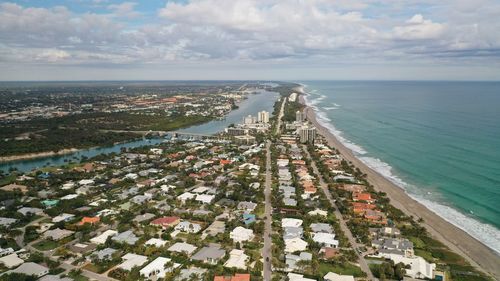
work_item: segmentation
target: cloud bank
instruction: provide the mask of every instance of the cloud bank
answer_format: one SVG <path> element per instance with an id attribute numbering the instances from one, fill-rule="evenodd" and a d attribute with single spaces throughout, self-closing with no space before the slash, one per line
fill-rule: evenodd
<path id="1" fill-rule="evenodd" d="M 306 66 L 319 74 L 322 70 L 346 68 L 381 69 L 414 69 L 407 73 L 418 74 L 418 69 L 439 69 L 444 66 L 449 74 L 454 67 L 458 70 L 481 68 L 472 78 L 485 74 L 487 79 L 495 79 L 495 71 L 499 71 L 500 50 L 500 3 L 494 0 L 470 1 L 396 1 L 260 0 L 192 0 L 183 2 L 167 2 L 159 8 L 138 7 L 138 2 L 111 3 L 100 1 L 82 10 L 66 5 L 48 7 L 23 5 L 9 2 L 0 4 L 0 65 L 16 69 L 17 73 L 2 73 L 14 79 L 24 73 L 33 76 L 35 69 L 78 69 L 77 73 L 85 75 L 85 69 L 105 69 L 122 73 L 123 69 L 136 70 L 141 78 L 147 68 L 153 71 L 200 68 L 238 69 L 248 67 L 255 69 L 274 68 L 276 73 L 285 66 L 299 71 Z M 187 71 L 184 79 L 189 79 Z M 291 77 L 289 72 L 284 78 Z"/>

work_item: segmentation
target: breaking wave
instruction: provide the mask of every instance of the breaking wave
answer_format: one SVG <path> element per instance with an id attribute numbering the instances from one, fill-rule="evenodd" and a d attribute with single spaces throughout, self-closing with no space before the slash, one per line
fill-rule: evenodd
<path id="1" fill-rule="evenodd" d="M 316 99 L 317 91 L 306 92 L 304 99 L 307 105 L 314 109 L 318 122 L 332 133 L 344 146 L 353 151 L 360 161 L 404 190 L 411 197 L 450 223 L 463 230 L 473 237 L 477 239 L 500 255 L 500 231 L 491 225 L 483 223 L 441 202 L 437 202 L 436 198 L 431 198 L 434 194 L 430 193 L 424 194 L 418 188 L 407 183 L 402 179 L 393 173 L 393 167 L 387 163 L 377 158 L 367 156 L 368 152 L 362 147 L 345 138 L 343 132 L 336 128 L 324 110 L 329 110 L 328 107 L 320 107 L 317 105 L 327 97 L 324 95 L 320 95 Z M 337 109 L 340 105 L 335 104 Z"/>

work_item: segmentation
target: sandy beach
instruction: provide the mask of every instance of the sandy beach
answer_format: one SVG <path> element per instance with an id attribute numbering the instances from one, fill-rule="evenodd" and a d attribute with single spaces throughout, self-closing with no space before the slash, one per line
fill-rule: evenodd
<path id="1" fill-rule="evenodd" d="M 370 168 L 356 157 L 351 150 L 345 147 L 329 130 L 324 127 L 316 120 L 316 116 L 314 110 L 307 106 L 304 110 L 308 120 L 317 128 L 318 132 L 326 138 L 331 146 L 339 150 L 345 159 L 349 161 L 367 175 L 368 181 L 374 186 L 376 190 L 385 192 L 391 201 L 392 205 L 406 213 L 416 218 L 421 218 L 425 221 L 422 224 L 434 238 L 440 241 L 446 245 L 453 251 L 461 255 L 469 261 L 473 266 L 497 279 L 495 280 L 500 280 L 500 257 L 492 250 L 459 228 L 448 222 L 412 198 L 401 188 Z M 302 95 L 300 95 L 300 103 L 306 104 Z"/>

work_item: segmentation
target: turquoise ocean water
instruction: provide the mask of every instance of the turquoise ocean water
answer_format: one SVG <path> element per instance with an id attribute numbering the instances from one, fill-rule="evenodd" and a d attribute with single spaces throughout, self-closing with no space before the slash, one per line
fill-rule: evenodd
<path id="1" fill-rule="evenodd" d="M 410 195 L 444 218 L 466 231 L 500 254 L 500 82 L 422 82 L 304 81 L 307 103 L 315 109 L 322 124 L 326 126 L 365 163 L 406 190 Z"/>

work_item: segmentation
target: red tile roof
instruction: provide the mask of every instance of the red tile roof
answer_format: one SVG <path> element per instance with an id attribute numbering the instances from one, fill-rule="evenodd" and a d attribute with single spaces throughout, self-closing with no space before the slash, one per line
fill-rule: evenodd
<path id="1" fill-rule="evenodd" d="M 151 222 L 151 224 L 155 225 L 159 225 L 164 227 L 173 226 L 179 223 L 180 218 L 179 217 L 175 217 L 171 216 L 169 217 L 164 217 L 156 219 Z"/>

